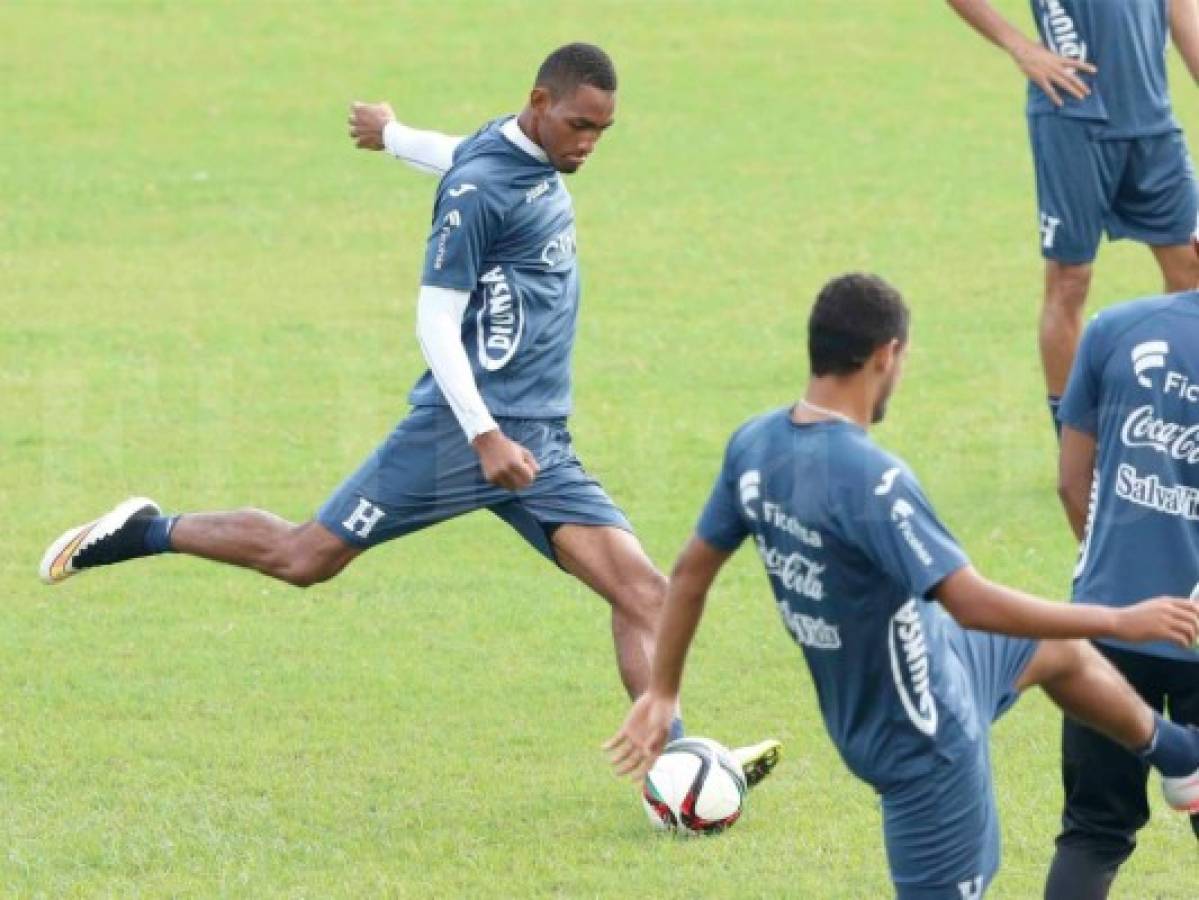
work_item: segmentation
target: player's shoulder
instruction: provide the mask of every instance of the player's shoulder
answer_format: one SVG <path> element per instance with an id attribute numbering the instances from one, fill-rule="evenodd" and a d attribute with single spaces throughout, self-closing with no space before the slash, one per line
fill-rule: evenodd
<path id="1" fill-rule="evenodd" d="M 521 200 L 531 181 L 541 168 L 524 159 L 521 152 L 511 144 L 501 131 L 510 117 L 502 117 L 486 123 L 472 135 L 461 142 L 455 152 L 452 164 L 442 180 L 443 189 L 451 191 L 471 185 L 464 190 L 475 191 L 493 200 L 504 202 L 518 196 Z"/>
<path id="2" fill-rule="evenodd" d="M 866 432 L 859 431 L 847 435 L 847 445 L 845 451 L 839 455 L 840 463 L 852 475 L 847 480 L 867 496 L 886 497 L 893 493 L 897 487 L 918 487 L 919 483 L 912 469 L 902 458 L 873 441 Z"/>
<path id="3" fill-rule="evenodd" d="M 1150 296 L 1119 303 L 1097 312 L 1088 324 L 1085 345 L 1092 363 L 1101 365 L 1116 352 L 1136 345 L 1166 342 L 1180 325 L 1180 318 L 1192 320 L 1199 327 L 1199 292 Z"/>
<path id="4" fill-rule="evenodd" d="M 781 420 L 789 416 L 789 408 L 782 407 L 758 414 L 745 421 L 734 430 L 727 443 L 727 452 L 730 457 L 751 448 L 762 446 L 772 432 L 777 430 Z"/>

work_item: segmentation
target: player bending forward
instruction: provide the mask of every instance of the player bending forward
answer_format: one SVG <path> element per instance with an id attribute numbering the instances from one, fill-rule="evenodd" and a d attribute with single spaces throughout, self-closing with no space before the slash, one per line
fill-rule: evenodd
<path id="1" fill-rule="evenodd" d="M 261 509 L 164 516 L 156 503 L 141 497 L 126 501 L 99 519 L 66 531 L 44 554 L 39 575 L 51 585 L 90 568 L 171 551 L 242 566 L 301 587 L 326 581 L 371 547 L 475 510 L 487 509 L 514 527 L 531 545 L 608 600 L 620 676 L 630 696 L 643 694 L 648 682 L 650 651 L 667 581 L 645 555 L 626 518 L 575 455 L 565 419 L 571 411 L 571 358 L 580 299 L 573 204 L 562 177 L 581 167 L 614 119 L 617 82 L 612 62 L 599 47 L 573 43 L 554 51 L 541 65 L 527 103 L 519 115 L 496 118 L 465 140 L 393 127 L 388 135 L 422 168 L 444 174 L 437 190 L 418 303 L 418 335 L 429 368 L 410 393 L 411 413 L 326 502 L 313 519 L 297 526 Z M 352 135 L 362 147 L 382 148 L 384 123 L 377 107 L 355 106 Z M 767 741 L 738 752 L 751 784 L 765 776 L 778 758 L 778 742 Z"/>
<path id="2" fill-rule="evenodd" d="M 745 537 L 752 537 L 766 567 L 784 624 L 803 651 L 815 683 L 826 728 L 848 767 L 881 794 L 885 843 L 893 882 L 899 898 L 979 898 L 999 868 L 999 833 L 989 763 L 989 726 L 1029 685 L 1040 685 L 1063 710 L 1133 751 L 1162 774 L 1166 798 L 1175 809 L 1199 809 L 1199 732 L 1162 720 L 1084 638 L 1163 640 L 1188 647 L 1199 633 L 1199 605 L 1165 597 L 1122 608 L 1055 604 L 988 581 L 977 572 L 937 517 L 908 467 L 869 440 L 868 427 L 879 420 L 902 371 L 907 346 L 908 312 L 898 292 L 877 277 L 848 274 L 822 289 L 809 319 L 810 383 L 798 404 L 753 419 L 731 437 L 718 479 L 694 535 L 675 564 L 654 656 L 651 684 L 607 746 L 619 771 L 642 777 L 662 748 L 679 693 L 684 661 L 713 579 Z"/>

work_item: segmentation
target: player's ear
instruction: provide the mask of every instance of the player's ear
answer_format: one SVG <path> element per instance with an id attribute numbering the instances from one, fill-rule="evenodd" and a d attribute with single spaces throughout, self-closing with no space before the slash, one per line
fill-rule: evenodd
<path id="1" fill-rule="evenodd" d="M 552 96 L 548 88 L 540 86 L 534 86 L 530 93 L 529 100 L 529 106 L 536 111 L 538 115 L 543 115 L 552 104 L 553 100 Z"/>
<path id="2" fill-rule="evenodd" d="M 889 372 L 894 366 L 903 346 L 897 338 L 877 347 L 871 357 L 872 366 L 879 373 Z"/>

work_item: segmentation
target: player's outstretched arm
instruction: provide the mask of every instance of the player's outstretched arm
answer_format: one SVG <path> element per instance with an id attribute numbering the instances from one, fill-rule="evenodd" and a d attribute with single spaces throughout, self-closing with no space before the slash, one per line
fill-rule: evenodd
<path id="1" fill-rule="evenodd" d="M 1058 493 L 1076 540 L 1083 540 L 1089 508 L 1096 454 L 1096 440 L 1094 436 L 1065 425 L 1062 429 L 1059 463 Z"/>
<path id="2" fill-rule="evenodd" d="M 988 580 L 970 566 L 965 566 L 945 578 L 934 590 L 934 595 L 959 624 L 966 628 L 1030 638 L 1065 639 L 1116 639 L 1131 642 L 1167 641 L 1189 648 L 1199 636 L 1199 604 L 1182 598 L 1155 598 L 1131 606 L 1116 608 L 1080 603 L 1067 604 L 1051 602 Z"/>
<path id="3" fill-rule="evenodd" d="M 703 613 L 708 591 L 719 571 L 731 554 L 716 548 L 694 535 L 681 553 L 670 576 L 665 607 L 658 628 L 649 689 L 634 704 L 620 729 L 604 745 L 618 774 L 640 779 L 646 774 L 665 745 L 671 722 L 676 712 L 686 656 Z"/>
<path id="4" fill-rule="evenodd" d="M 349 135 L 357 148 L 371 150 L 384 150 L 419 171 L 442 175 L 452 166 L 454 151 L 463 139 L 438 132 L 411 128 L 398 122 L 388 102 L 364 103 L 356 101 L 351 106 L 348 121 Z"/>
<path id="5" fill-rule="evenodd" d="M 1199 0 L 1171 0 L 1169 13 L 1171 38 L 1195 82 L 1199 85 Z"/>
<path id="6" fill-rule="evenodd" d="M 1031 40 L 999 13 L 988 0 L 946 0 L 957 14 L 988 40 L 1008 53 L 1020 70 L 1048 96 L 1055 105 L 1063 105 L 1059 89 L 1078 99 L 1084 99 L 1090 92 L 1086 84 L 1077 76 L 1077 72 L 1093 73 L 1097 70 L 1091 64 L 1055 54 L 1038 42 Z"/>

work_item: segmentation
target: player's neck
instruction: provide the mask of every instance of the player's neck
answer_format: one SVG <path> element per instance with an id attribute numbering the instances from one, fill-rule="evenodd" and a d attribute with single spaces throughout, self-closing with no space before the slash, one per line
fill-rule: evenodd
<path id="1" fill-rule="evenodd" d="M 823 378 L 814 378 L 809 383 L 802 398 L 792 410 L 792 419 L 804 425 L 824 421 L 846 421 L 868 429 L 872 421 L 873 401 L 855 378 L 851 383 L 843 379 Z"/>
<path id="2" fill-rule="evenodd" d="M 516 123 L 518 127 L 528 140 L 537 147 L 544 152 L 544 148 L 540 141 L 533 123 L 533 113 L 532 108 L 526 105 L 516 117 Z"/>

